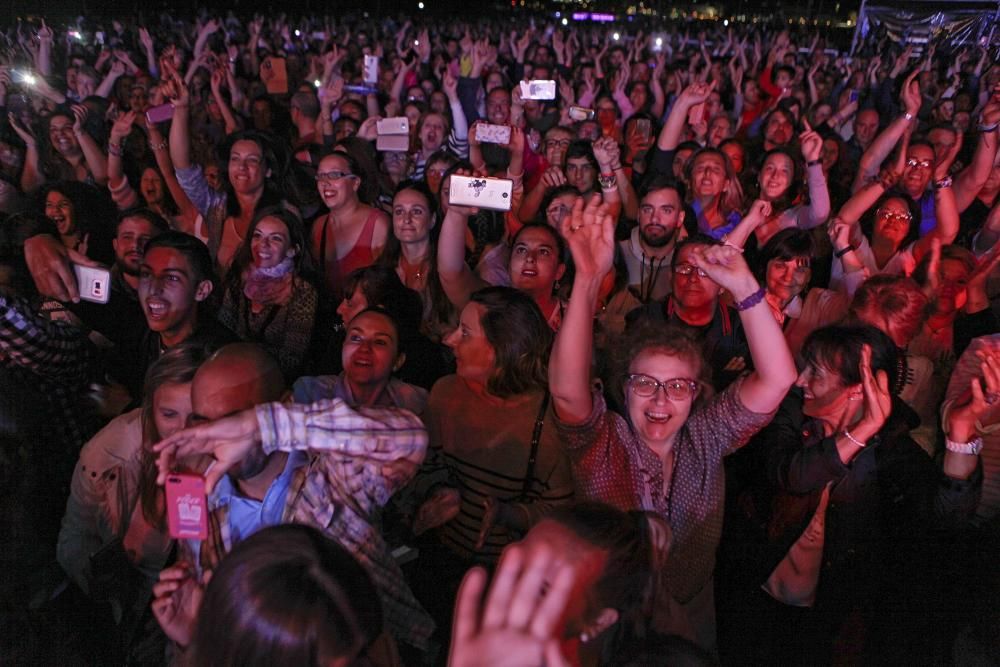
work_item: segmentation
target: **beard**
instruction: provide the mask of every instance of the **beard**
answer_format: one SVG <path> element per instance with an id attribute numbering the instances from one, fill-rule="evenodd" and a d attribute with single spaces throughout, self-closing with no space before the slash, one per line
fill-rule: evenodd
<path id="1" fill-rule="evenodd" d="M 641 227 L 639 233 L 640 238 L 644 244 L 652 248 L 661 248 L 666 246 L 674 239 L 675 229 L 663 228 L 666 230 L 662 235 L 650 236 Z"/>

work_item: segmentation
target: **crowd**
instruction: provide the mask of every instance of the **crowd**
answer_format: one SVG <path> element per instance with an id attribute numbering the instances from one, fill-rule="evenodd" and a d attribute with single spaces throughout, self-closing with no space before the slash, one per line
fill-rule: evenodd
<path id="1" fill-rule="evenodd" d="M 0 63 L 0 484 L 9 576 L 2 589 L 25 592 L 26 623 L 14 595 L 0 613 L 0 645 L 12 664 L 88 664 L 359 665 L 989 664 L 1000 659 L 1000 326 L 1000 132 L 1000 68 L 986 48 L 943 41 L 904 45 L 876 32 L 852 55 L 803 25 L 648 22 L 598 26 L 524 14 L 465 22 L 379 17 L 210 17 L 19 24 L 6 30 Z M 208 529 L 202 539 L 172 537 L 165 483 L 180 471 L 204 477 Z M 464 176 L 505 183 L 507 208 L 470 207 L 458 189 Z"/>

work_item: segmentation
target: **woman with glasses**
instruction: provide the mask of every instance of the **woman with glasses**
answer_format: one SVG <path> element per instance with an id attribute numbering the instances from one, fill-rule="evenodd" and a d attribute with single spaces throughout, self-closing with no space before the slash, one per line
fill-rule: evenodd
<path id="1" fill-rule="evenodd" d="M 701 646 L 714 646 L 714 619 L 712 573 L 721 530 L 724 499 L 723 458 L 745 444 L 753 434 L 766 425 L 796 377 L 796 369 L 780 328 L 764 303 L 765 289 L 758 284 L 737 250 L 724 246 L 690 245 L 684 264 L 674 267 L 702 274 L 732 293 L 758 369 L 711 397 L 709 368 L 694 337 L 678 327 L 644 326 L 633 330 L 620 350 L 620 375 L 610 388 L 624 394 L 624 417 L 609 411 L 601 392 L 594 392 L 591 375 L 593 303 L 603 278 L 611 268 L 614 255 L 614 219 L 593 199 L 585 209 L 581 200 L 562 225 L 576 268 L 572 295 L 549 363 L 549 382 L 559 432 L 569 454 L 578 493 L 586 499 L 599 500 L 620 508 L 653 511 L 668 519 L 674 534 L 665 574 L 666 592 L 685 607 Z M 662 610 L 670 600 L 659 598 L 657 608 Z"/>
<path id="2" fill-rule="evenodd" d="M 358 194 L 361 183 L 358 166 L 354 158 L 345 152 L 335 151 L 320 160 L 316 175 L 317 186 L 322 202 L 328 207 L 328 212 L 313 222 L 310 243 L 311 254 L 320 271 L 329 294 L 335 297 L 340 296 L 344 278 L 353 271 L 374 264 L 386 242 L 389 229 L 389 218 L 384 212 L 362 202 Z"/>
<path id="3" fill-rule="evenodd" d="M 915 221 L 915 203 L 904 193 L 886 193 L 895 183 L 895 174 L 884 173 L 880 178 L 857 191 L 843 206 L 835 220 L 850 227 L 846 237 L 847 245 L 835 245 L 830 288 L 839 289 L 851 262 L 860 262 L 868 274 L 911 275 L 916 266 L 930 250 L 935 242 L 948 246 L 955 238 L 959 227 L 959 215 L 950 179 L 936 183 L 933 195 L 936 223 L 923 237 Z M 862 216 L 869 210 L 875 211 L 872 217 L 862 221 Z"/>

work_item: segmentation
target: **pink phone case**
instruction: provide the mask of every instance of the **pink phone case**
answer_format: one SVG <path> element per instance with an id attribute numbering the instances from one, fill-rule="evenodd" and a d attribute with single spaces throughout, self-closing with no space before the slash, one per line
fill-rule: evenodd
<path id="1" fill-rule="evenodd" d="M 176 539 L 207 539 L 207 501 L 204 478 L 199 475 L 187 473 L 173 473 L 167 476 L 165 492 L 168 516 L 168 527 L 170 536 Z"/>
<path id="2" fill-rule="evenodd" d="M 166 103 L 155 107 L 149 108 L 146 113 L 147 122 L 151 124 L 157 124 L 171 119 L 174 113 L 174 105 L 170 103 Z"/>

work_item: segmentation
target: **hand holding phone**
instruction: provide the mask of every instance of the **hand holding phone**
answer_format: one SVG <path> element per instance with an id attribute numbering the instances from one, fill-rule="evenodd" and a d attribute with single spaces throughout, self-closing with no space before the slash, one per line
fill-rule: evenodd
<path id="1" fill-rule="evenodd" d="M 171 473 L 166 478 L 165 491 L 168 519 L 169 536 L 176 539 L 206 539 L 208 511 L 204 477 L 188 473 Z"/>
<path id="2" fill-rule="evenodd" d="M 73 264 L 74 272 L 76 277 L 79 295 L 81 299 L 96 303 L 107 304 L 110 294 L 110 273 L 107 269 L 82 266 L 78 264 Z"/>

